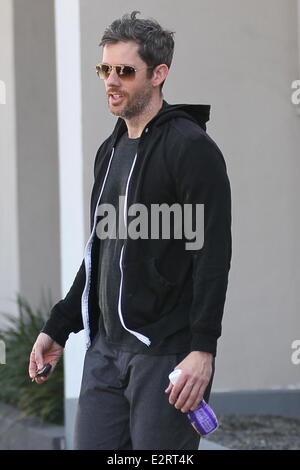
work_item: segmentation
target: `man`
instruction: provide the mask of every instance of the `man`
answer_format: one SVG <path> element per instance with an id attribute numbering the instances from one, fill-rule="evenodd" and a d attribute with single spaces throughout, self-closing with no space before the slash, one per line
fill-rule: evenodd
<path id="1" fill-rule="evenodd" d="M 96 71 L 104 83 L 110 112 L 119 117 L 112 135 L 104 141 L 97 152 L 94 169 L 95 180 L 91 198 L 91 234 L 85 250 L 85 257 L 68 295 L 53 307 L 50 317 L 37 339 L 31 354 L 29 372 L 31 378 L 48 361 L 55 367 L 70 332 L 86 331 L 88 348 L 85 360 L 77 418 L 75 444 L 76 449 L 198 449 L 199 437 L 184 414 L 190 409 L 194 410 L 203 398 L 208 401 L 213 378 L 217 339 L 221 334 L 221 325 L 231 259 L 231 212 L 230 187 L 223 156 L 217 146 L 207 134 L 205 124 L 209 117 L 209 105 L 170 105 L 164 101 L 161 90 L 169 71 L 174 49 L 173 33 L 163 30 L 156 21 L 136 19 L 137 11 L 112 23 L 102 36 L 103 58 Z M 162 204 L 183 209 L 204 206 L 204 241 L 201 246 L 187 246 L 187 236 L 177 237 L 175 228 L 182 229 L 177 216 L 169 220 L 170 236 L 163 237 L 160 230 L 153 236 L 125 236 L 117 221 L 121 219 L 128 230 L 136 208 L 149 210 L 141 225 L 151 225 L 151 209 Z M 117 215 L 105 236 L 105 211 L 114 207 Z M 175 385 L 168 383 L 168 375 L 174 368 L 183 370 Z M 42 383 L 46 378 L 36 378 L 36 383 Z M 191 221 L 197 225 L 195 213 Z"/>

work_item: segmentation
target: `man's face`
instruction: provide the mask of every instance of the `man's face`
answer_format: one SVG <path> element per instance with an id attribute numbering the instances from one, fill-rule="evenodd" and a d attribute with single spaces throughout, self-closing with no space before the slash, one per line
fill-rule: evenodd
<path id="1" fill-rule="evenodd" d="M 115 69 L 112 70 L 108 78 L 104 79 L 105 88 L 108 98 L 108 102 L 109 108 L 112 114 L 119 116 L 125 119 L 130 119 L 139 115 L 146 109 L 150 102 L 153 95 L 154 89 L 151 82 L 151 78 L 147 78 L 147 65 L 138 55 L 138 49 L 139 45 L 133 41 L 123 42 L 106 44 L 103 49 L 103 57 L 102 62 L 111 65 L 129 65 L 134 67 L 137 71 L 134 76 L 134 78 L 124 79 L 118 76 Z"/>

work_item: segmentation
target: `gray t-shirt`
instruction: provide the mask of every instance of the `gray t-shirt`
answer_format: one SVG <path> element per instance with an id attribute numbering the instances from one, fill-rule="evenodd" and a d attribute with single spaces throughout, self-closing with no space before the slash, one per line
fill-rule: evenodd
<path id="1" fill-rule="evenodd" d="M 126 132 L 119 140 L 115 149 L 107 179 L 103 191 L 100 204 L 108 203 L 115 207 L 116 220 L 116 225 L 114 229 L 117 235 L 116 239 L 111 237 L 100 240 L 99 265 L 99 306 L 102 313 L 102 319 L 107 339 L 117 343 L 126 341 L 130 342 L 132 335 L 125 330 L 121 324 L 118 312 L 118 303 L 121 275 L 119 263 L 122 247 L 124 243 L 124 239 L 119 239 L 118 227 L 119 209 L 119 196 L 125 196 L 126 186 L 129 175 L 137 150 L 139 139 L 131 139 Z"/>

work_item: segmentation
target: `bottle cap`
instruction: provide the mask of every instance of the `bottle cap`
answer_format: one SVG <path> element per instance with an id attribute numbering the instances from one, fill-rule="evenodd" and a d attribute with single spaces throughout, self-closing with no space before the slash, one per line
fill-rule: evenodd
<path id="1" fill-rule="evenodd" d="M 175 370 L 169 374 L 169 378 L 170 382 L 174 385 L 175 383 L 182 371 L 181 369 L 177 369 Z"/>

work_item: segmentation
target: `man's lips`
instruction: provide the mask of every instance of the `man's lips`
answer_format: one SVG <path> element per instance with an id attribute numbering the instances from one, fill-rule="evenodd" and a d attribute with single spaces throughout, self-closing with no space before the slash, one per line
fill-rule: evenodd
<path id="1" fill-rule="evenodd" d="M 113 103 L 113 104 L 117 104 L 121 103 L 121 101 L 126 97 L 120 93 L 108 93 L 108 95 L 109 101 Z"/>

